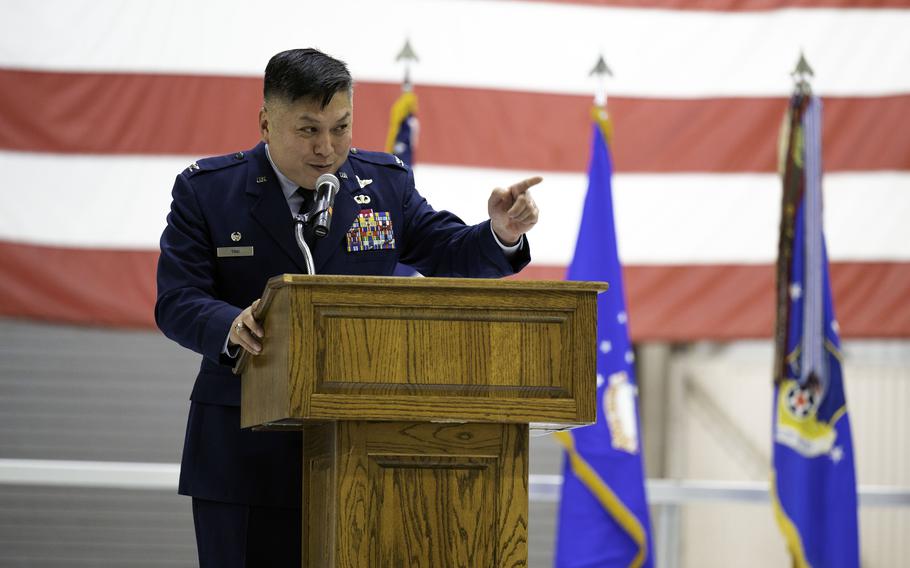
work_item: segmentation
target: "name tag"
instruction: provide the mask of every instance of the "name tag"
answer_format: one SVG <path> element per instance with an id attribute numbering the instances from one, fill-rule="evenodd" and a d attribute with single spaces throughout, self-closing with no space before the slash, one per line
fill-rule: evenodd
<path id="1" fill-rule="evenodd" d="M 244 247 L 217 247 L 217 257 L 244 257 L 253 256 L 254 252 L 254 246 L 246 246 Z"/>

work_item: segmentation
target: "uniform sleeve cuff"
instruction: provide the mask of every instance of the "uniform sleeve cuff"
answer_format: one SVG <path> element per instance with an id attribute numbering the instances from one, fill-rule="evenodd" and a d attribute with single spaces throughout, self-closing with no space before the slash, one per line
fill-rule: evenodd
<path id="1" fill-rule="evenodd" d="M 222 355 L 226 356 L 232 359 L 235 359 L 239 353 L 240 349 L 240 345 L 229 346 L 229 342 L 230 332 L 229 332 L 225 339 L 222 350 Z"/>
<path id="2" fill-rule="evenodd" d="M 520 250 L 524 242 L 524 235 L 521 235 L 519 240 L 516 244 L 509 246 L 503 244 L 499 239 L 492 227 L 492 223 L 490 223 L 490 230 L 496 243 L 502 250 L 506 257 L 510 260 L 513 255 Z"/>

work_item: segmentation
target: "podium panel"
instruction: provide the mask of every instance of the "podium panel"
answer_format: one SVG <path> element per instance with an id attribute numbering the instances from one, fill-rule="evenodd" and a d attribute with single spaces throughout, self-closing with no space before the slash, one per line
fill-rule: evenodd
<path id="1" fill-rule="evenodd" d="M 527 557 L 527 522 L 528 426 L 516 424 L 433 424 L 429 423 L 345 421 L 305 427 L 304 434 L 304 536 L 303 565 L 348 567 L 389 566 L 428 567 L 525 566 Z"/>
<path id="2" fill-rule="evenodd" d="M 604 284 L 577 282 L 530 282 L 429 278 L 348 277 L 287 275 L 271 280 L 259 308 L 266 337 L 259 357 L 242 357 L 237 369 L 242 372 L 242 427 L 287 427 L 315 420 L 432 420 L 449 419 L 472 422 L 585 424 L 595 421 L 595 378 L 596 292 L 605 288 Z"/>

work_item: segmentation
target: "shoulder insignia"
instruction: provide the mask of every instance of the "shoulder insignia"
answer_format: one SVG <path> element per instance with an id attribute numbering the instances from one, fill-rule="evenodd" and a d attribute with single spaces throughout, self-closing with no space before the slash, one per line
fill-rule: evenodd
<path id="1" fill-rule="evenodd" d="M 202 159 L 192 163 L 185 170 L 187 175 L 192 176 L 204 172 L 215 171 L 246 162 L 247 154 L 244 152 L 236 152 L 236 153 Z"/>
<path id="2" fill-rule="evenodd" d="M 407 165 L 395 155 L 389 153 L 365 151 L 361 149 L 351 148 L 350 157 L 356 159 L 376 165 L 387 166 L 405 170 L 409 169 Z"/>

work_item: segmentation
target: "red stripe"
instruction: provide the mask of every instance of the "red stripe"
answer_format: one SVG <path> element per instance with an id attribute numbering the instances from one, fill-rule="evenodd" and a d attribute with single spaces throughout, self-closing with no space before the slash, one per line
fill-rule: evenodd
<path id="1" fill-rule="evenodd" d="M 69 249 L 0 242 L 0 315 L 74 324 L 146 328 L 154 326 L 155 277 L 158 251 L 121 251 L 90 249 Z"/>
<path id="2" fill-rule="evenodd" d="M 683 266 L 628 266 L 624 268 L 624 281 L 627 297 L 631 333 L 634 341 L 660 341 L 727 340 L 750 338 L 771 338 L 773 330 L 775 273 L 772 265 L 687 265 Z M 831 263 L 831 276 L 837 316 L 844 338 L 906 338 L 910 335 L 910 263 Z M 566 267 L 531 265 L 515 277 L 521 279 L 563 279 Z"/>
<path id="3" fill-rule="evenodd" d="M 152 328 L 157 252 L 66 249 L 0 242 L 0 315 L 79 324 Z M 624 274 L 633 340 L 688 341 L 704 339 L 723 340 L 746 338 L 770 338 L 774 314 L 774 271 L 771 265 L 629 266 Z M 910 337 L 910 263 L 833 263 L 831 270 L 837 314 L 845 337 Z M 565 267 L 531 265 L 515 278 L 562 280 Z"/>
<path id="4" fill-rule="evenodd" d="M 60 153 L 215 155 L 253 146 L 259 138 L 256 119 L 261 100 L 261 78 L 119 74 L 64 73 L 0 70 L 0 149 Z M 590 97 L 463 88 L 419 86 L 421 132 L 416 162 L 424 163 L 550 171 L 585 171 L 590 139 Z M 609 100 L 616 131 L 615 165 L 618 172 L 776 172 L 778 131 L 787 101 L 779 98 L 649 99 L 613 97 Z M 910 99 L 910 95 L 863 98 L 825 98 L 823 149 L 826 171 L 910 170 Z M 366 148 L 381 149 L 385 141 L 389 108 L 401 90 L 393 84 L 357 83 L 355 143 Z"/>
<path id="5" fill-rule="evenodd" d="M 910 8 L 910 0 L 531 0 L 544 2 L 550 4 L 573 4 L 609 7 L 652 8 L 682 10 L 723 11 L 737 12 L 742 11 L 763 11 L 787 8 L 824 8 L 847 9 L 855 8 L 866 9 L 895 8 Z"/>

